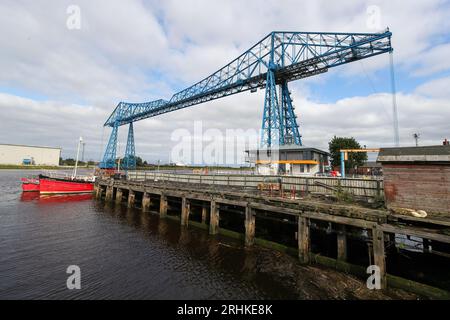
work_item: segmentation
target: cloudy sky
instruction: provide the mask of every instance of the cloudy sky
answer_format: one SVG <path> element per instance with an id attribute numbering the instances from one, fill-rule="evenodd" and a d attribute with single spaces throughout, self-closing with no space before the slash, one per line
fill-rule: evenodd
<path id="1" fill-rule="evenodd" d="M 393 39 L 401 145 L 414 145 L 413 133 L 421 133 L 421 145 L 440 144 L 444 138 L 450 138 L 450 1 L 435 0 L 337 1 L 236 1 L 187 0 L 145 1 L 96 0 L 92 1 L 35 1 L 1 0 L 0 5 L 0 38 L 2 46 L 0 52 L 0 143 L 9 143 L 58 146 L 63 147 L 63 157 L 74 157 L 78 137 L 82 135 L 86 142 L 85 158 L 98 161 L 111 131 L 102 125 L 119 101 L 143 102 L 161 98 L 168 99 L 176 92 L 207 76 L 229 62 L 273 30 L 308 31 L 377 32 L 389 26 Z M 326 74 L 290 83 L 304 144 L 326 149 L 328 142 L 333 135 L 354 137 L 368 147 L 393 146 L 392 99 L 390 93 L 389 54 L 372 58 L 332 69 Z M 248 92 L 137 122 L 135 126 L 136 153 L 148 161 L 168 161 L 176 143 L 177 132 L 194 133 L 195 125 L 225 133 L 227 129 L 258 130 L 262 124 L 263 92 L 252 93 Z M 122 126 L 120 136 L 122 153 L 126 139 L 126 128 Z M 79 25 L 75 24 L 73 18 L 79 9 Z"/>

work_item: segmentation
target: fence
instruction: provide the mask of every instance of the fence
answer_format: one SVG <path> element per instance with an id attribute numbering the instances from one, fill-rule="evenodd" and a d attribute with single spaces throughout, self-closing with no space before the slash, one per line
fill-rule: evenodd
<path id="1" fill-rule="evenodd" d="M 359 179 L 349 178 L 343 179 L 337 178 L 315 177 L 270 176 L 252 175 L 212 175 L 192 174 L 164 173 L 152 171 L 130 171 L 128 174 L 128 180 L 142 181 L 153 180 L 205 184 L 233 186 L 248 188 L 256 188 L 263 183 L 270 183 L 281 182 L 283 189 L 288 190 L 294 189 L 298 192 L 310 192 L 324 194 L 332 194 L 339 188 L 353 195 L 372 198 L 383 195 L 383 180 L 377 179 Z"/>

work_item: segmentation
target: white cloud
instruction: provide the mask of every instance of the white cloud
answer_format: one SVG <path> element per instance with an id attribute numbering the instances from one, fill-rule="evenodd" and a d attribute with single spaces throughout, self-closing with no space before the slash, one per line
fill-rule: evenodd
<path id="1" fill-rule="evenodd" d="M 432 80 L 417 87 L 415 91 L 419 94 L 440 98 L 446 99 L 450 99 L 450 90 L 449 92 L 450 84 L 450 77 L 443 77 L 445 78 L 440 78 Z"/>
<path id="2" fill-rule="evenodd" d="M 0 40 L 3 45 L 0 54 L 0 102 L 2 142 L 63 146 L 65 156 L 73 156 L 78 136 L 83 135 L 87 142 L 85 154 L 98 161 L 101 147 L 102 125 L 119 100 L 138 102 L 170 97 L 176 89 L 184 88 L 216 71 L 273 30 L 372 32 L 367 26 L 367 7 L 374 4 L 380 8 L 381 27 L 391 26 L 398 70 L 419 76 L 432 76 L 449 68 L 446 57 L 448 53 L 449 6 L 440 0 L 420 1 L 379 0 L 327 2 L 323 1 L 266 1 L 263 6 L 260 1 L 119 1 L 79 1 L 82 21 L 81 29 L 71 31 L 66 28 L 67 7 L 72 1 L 22 2 L 9 0 L 0 2 Z M 325 148 L 332 135 L 351 135 L 369 146 L 391 145 L 392 139 L 391 95 L 381 93 L 364 97 L 350 97 L 328 104 L 317 103 L 310 86 L 326 84 L 327 74 L 291 84 L 304 143 Z M 167 158 L 173 145 L 170 139 L 171 132 L 178 128 L 192 129 L 195 120 L 204 120 L 204 129 L 215 128 L 260 129 L 262 115 L 263 91 L 254 94 L 244 93 L 142 121 L 135 124 L 137 152 L 148 159 Z M 402 142 L 412 145 L 411 133 L 422 133 L 422 143 L 436 144 L 449 133 L 446 120 L 449 116 L 448 78 L 441 78 L 419 86 L 415 92 L 399 93 L 398 98 Z M 356 82 L 362 66 L 350 64 L 333 72 Z M 384 67 L 388 62 L 386 55 L 364 61 L 364 69 L 369 73 Z M 126 129 L 121 127 L 121 141 L 125 141 Z M 110 131 L 106 127 L 104 139 L 105 144 Z M 22 98 L 18 95 L 41 98 Z"/>
<path id="3" fill-rule="evenodd" d="M 419 56 L 413 57 L 411 60 L 416 63 L 417 69 L 412 73 L 416 76 L 427 76 L 444 71 L 450 70 L 450 61 L 448 58 L 450 55 L 450 44 L 446 44 L 438 45 L 434 47 L 430 48 Z"/>

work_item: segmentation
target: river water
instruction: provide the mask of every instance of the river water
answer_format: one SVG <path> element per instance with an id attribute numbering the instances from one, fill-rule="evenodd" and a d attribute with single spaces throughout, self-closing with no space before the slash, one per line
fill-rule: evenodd
<path id="1" fill-rule="evenodd" d="M 295 257 L 256 246 L 251 249 L 245 249 L 240 241 L 220 236 L 212 237 L 204 230 L 192 227 L 185 229 L 180 227 L 179 222 L 168 219 L 160 220 L 157 214 L 148 213 L 144 214 L 139 209 L 128 209 L 123 206 L 110 205 L 97 201 L 90 196 L 40 197 L 34 194 L 21 194 L 19 178 L 38 172 L 11 170 L 0 170 L 0 299 L 237 299 L 355 299 L 412 298 L 407 293 L 395 291 L 383 294 L 366 289 L 364 282 L 353 277 L 323 268 L 299 265 Z M 81 290 L 69 290 L 66 285 L 68 265 L 78 265 L 81 271 Z"/>

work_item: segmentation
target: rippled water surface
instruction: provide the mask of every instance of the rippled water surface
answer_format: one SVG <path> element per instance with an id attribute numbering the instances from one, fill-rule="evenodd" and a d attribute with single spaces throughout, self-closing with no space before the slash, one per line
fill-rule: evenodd
<path id="1" fill-rule="evenodd" d="M 245 249 L 241 242 L 222 237 L 212 237 L 204 230 L 194 228 L 184 229 L 179 226 L 179 222 L 166 219 L 160 220 L 157 214 L 143 214 L 140 210 L 111 205 L 96 201 L 89 196 L 44 198 L 31 194 L 21 194 L 19 177 L 33 173 L 28 171 L 0 170 L 0 299 L 75 299 L 86 298 L 105 299 L 109 298 L 142 299 L 289 299 L 318 298 L 353 298 L 367 294 L 360 282 L 348 276 L 329 270 L 300 266 L 294 257 L 262 248 Z M 78 265 L 81 269 L 81 290 L 67 290 L 66 285 L 68 265 Z"/>

